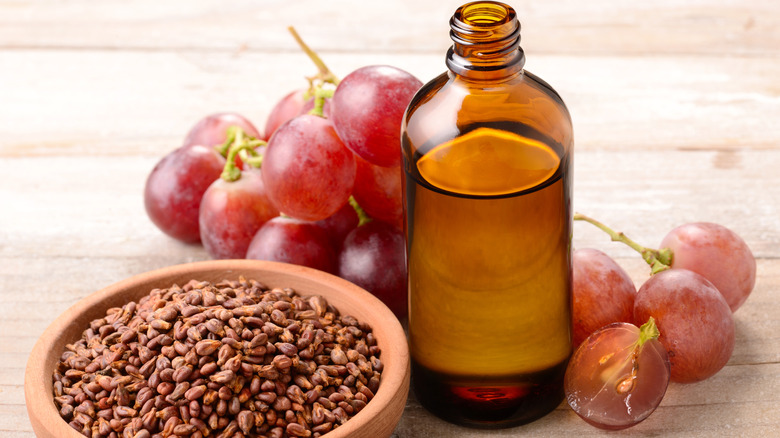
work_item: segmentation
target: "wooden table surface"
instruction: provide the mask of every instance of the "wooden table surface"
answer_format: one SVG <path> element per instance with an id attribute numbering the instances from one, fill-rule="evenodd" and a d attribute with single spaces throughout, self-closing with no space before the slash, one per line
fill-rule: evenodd
<path id="1" fill-rule="evenodd" d="M 146 176 L 161 157 L 179 145 L 193 123 L 210 112 L 237 111 L 262 126 L 271 106 L 286 93 L 301 86 L 314 69 L 285 29 L 292 24 L 340 77 L 367 64 L 390 64 L 406 70 L 426 81 L 443 71 L 448 40 L 448 21 L 460 0 L 315 1 L 259 0 L 208 1 L 200 0 L 84 1 L 0 0 L 0 437 L 33 437 L 23 398 L 24 366 L 36 339 L 59 314 L 89 293 L 132 275 L 156 268 L 208 258 L 202 247 L 181 244 L 161 234 L 146 217 L 141 195 Z M 780 422 L 780 211 L 780 2 L 773 0 L 544 1 L 512 1 L 521 21 L 527 69 L 551 83 L 568 103 L 575 129 L 575 210 L 601 219 L 648 245 L 657 245 L 671 227 L 694 220 L 722 223 L 742 235 L 758 259 L 758 282 L 746 304 L 735 313 L 737 344 L 727 367 L 703 383 L 671 385 L 659 409 L 646 421 L 617 435 L 762 436 L 776 435 Z M 491 432 L 458 428 L 429 415 L 411 396 L 395 434 L 400 437 L 544 436 L 609 435 L 584 423 L 564 404 L 541 420 L 522 427 Z M 619 260 L 639 287 L 649 274 L 639 257 L 585 223 L 575 224 L 574 246 L 600 248 Z"/>

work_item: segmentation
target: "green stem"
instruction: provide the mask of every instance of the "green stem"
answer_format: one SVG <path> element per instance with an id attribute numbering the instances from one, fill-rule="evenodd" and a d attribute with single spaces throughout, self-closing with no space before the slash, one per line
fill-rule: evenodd
<path id="1" fill-rule="evenodd" d="M 362 208 L 355 199 L 353 195 L 349 197 L 349 202 L 357 214 L 359 219 L 359 226 L 365 225 L 373 220 Z"/>
<path id="2" fill-rule="evenodd" d="M 264 156 L 257 154 L 255 150 L 256 146 L 249 149 L 243 149 L 239 150 L 239 156 L 243 163 L 248 164 L 254 168 L 261 168 Z"/>
<path id="3" fill-rule="evenodd" d="M 230 146 L 233 144 L 238 130 L 241 130 L 241 128 L 234 125 L 232 125 L 227 128 L 226 133 L 226 139 L 224 143 L 220 145 L 215 147 L 217 152 L 224 157 L 227 157 Z"/>
<path id="4" fill-rule="evenodd" d="M 248 163 L 255 167 L 259 167 L 262 162 L 262 157 L 255 150 L 255 148 L 266 144 L 267 142 L 247 136 L 243 130 L 237 127 L 229 128 L 228 138 L 232 138 L 232 142 L 228 147 L 226 162 L 221 175 L 222 179 L 229 182 L 237 181 L 241 176 L 241 171 L 236 165 L 236 157 L 240 156 L 244 162 Z"/>
<path id="5" fill-rule="evenodd" d="M 333 74 L 322 60 L 303 40 L 297 32 L 292 26 L 288 26 L 288 30 L 304 52 L 305 52 L 317 67 L 319 71 L 319 75 L 309 80 L 319 79 L 324 83 L 330 83 L 338 86 L 339 81 L 337 77 Z"/>
<path id="6" fill-rule="evenodd" d="M 334 93 L 334 89 L 324 89 L 320 87 L 316 87 L 314 90 L 314 105 L 313 109 L 308 114 L 315 115 L 320 117 L 324 117 L 323 111 L 324 107 L 325 99 L 332 97 Z"/>
<path id="7" fill-rule="evenodd" d="M 648 341 L 652 339 L 656 339 L 660 336 L 660 332 L 657 326 L 653 317 L 651 316 L 647 322 L 640 327 L 640 332 L 638 344 L 640 347 Z"/>
<path id="8" fill-rule="evenodd" d="M 659 250 L 645 247 L 641 245 L 629 238 L 622 232 L 616 232 L 602 223 L 594 219 L 579 213 L 575 213 L 573 219 L 587 222 L 597 227 L 609 235 L 612 241 L 621 242 L 638 252 L 642 257 L 651 267 L 651 274 L 655 274 L 662 271 L 670 268 L 673 256 L 672 252 L 669 248 L 664 248 Z"/>

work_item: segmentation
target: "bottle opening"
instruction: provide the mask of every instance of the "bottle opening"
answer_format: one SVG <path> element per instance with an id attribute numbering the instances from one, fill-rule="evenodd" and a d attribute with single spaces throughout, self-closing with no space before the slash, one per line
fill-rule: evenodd
<path id="1" fill-rule="evenodd" d="M 474 26 L 492 26 L 504 24 L 511 20 L 514 16 L 514 12 L 511 7 L 501 3 L 495 2 L 488 2 L 480 1 L 466 4 L 458 11 L 462 22 Z"/>
<path id="2" fill-rule="evenodd" d="M 495 79 L 499 77 L 509 77 L 521 71 L 524 63 L 524 55 L 519 45 L 520 39 L 520 24 L 513 8 L 503 3 L 495 1 L 474 1 L 458 8 L 450 21 L 450 35 L 454 44 L 448 53 L 447 62 L 448 68 L 456 74 L 473 79 Z"/>

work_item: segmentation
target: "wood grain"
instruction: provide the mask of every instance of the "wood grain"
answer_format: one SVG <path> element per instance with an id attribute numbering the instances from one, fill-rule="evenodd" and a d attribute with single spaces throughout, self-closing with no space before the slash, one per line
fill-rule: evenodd
<path id="1" fill-rule="evenodd" d="M 327 52 L 391 52 L 403 54 L 426 52 L 440 53 L 450 45 L 447 32 L 449 18 L 462 1 L 398 0 L 357 4 L 348 0 L 331 0 L 326 7 L 316 0 L 297 1 L 294 6 L 284 0 L 233 1 L 228 5 L 217 2 L 174 0 L 163 2 L 145 0 L 129 3 L 116 0 L 94 2 L 79 0 L 58 4 L 48 1 L 22 2 L 7 0 L 1 2 L 0 37 L 3 47 L 14 49 L 61 48 L 123 50 L 245 50 L 269 53 L 287 52 L 296 49 L 294 42 L 286 36 L 285 26 L 294 25 L 314 37 L 312 46 Z M 527 0 L 510 2 L 516 9 L 523 28 L 523 44 L 532 52 L 586 55 L 664 54 L 745 56 L 775 54 L 780 50 L 780 33 L 776 25 L 780 16 L 780 5 L 771 0 L 735 1 L 731 0 L 659 1 L 643 4 L 598 0 L 583 3 L 576 0 L 552 0 L 542 4 Z"/>
<path id="2" fill-rule="evenodd" d="M 387 0 L 383 2 L 250 0 L 211 2 L 203 0 L 57 1 L 0 0 L 0 311 L 0 436 L 15 438 L 32 438 L 22 387 L 25 363 L 36 340 L 56 317 L 89 293 L 140 272 L 208 258 L 202 247 L 177 243 L 156 230 L 143 212 L 142 187 L 150 169 L 166 153 L 179 145 L 192 124 L 207 113 L 236 110 L 262 126 L 272 104 L 290 90 L 306 85 L 303 77 L 315 71 L 285 30 L 292 24 L 340 77 L 366 64 L 391 64 L 408 70 L 425 81 L 442 72 L 448 41 L 447 22 L 460 0 Z M 723 223 L 744 237 L 758 259 L 757 286 L 746 304 L 735 313 L 737 344 L 728 365 L 710 380 L 690 385 L 672 384 L 659 410 L 644 422 L 619 434 L 631 436 L 772 436 L 780 426 L 780 334 L 780 212 L 780 146 L 780 2 L 768 0 L 700 0 L 640 2 L 558 0 L 546 2 L 512 1 L 522 22 L 526 68 L 552 84 L 569 106 L 575 129 L 574 209 L 597 218 L 649 246 L 658 244 L 668 229 L 691 220 Z M 522 427 L 489 432 L 460 428 L 434 418 L 410 395 L 396 437 L 543 436 L 610 436 L 582 422 L 565 404 L 541 420 Z M 575 223 L 573 247 L 596 247 L 615 257 L 639 287 L 649 271 L 637 255 L 586 223 Z"/>
<path id="3" fill-rule="evenodd" d="M 0 107 L 0 157 L 43 155 L 143 155 L 158 156 L 179 146 L 190 127 L 203 115 L 221 111 L 234 111 L 244 114 L 261 128 L 273 104 L 289 91 L 306 86 L 305 76 L 315 72 L 312 64 L 300 53 L 273 54 L 274 63 L 267 63 L 268 55 L 249 52 L 238 53 L 50 50 L 37 51 L 0 51 L 0 65 L 14 65 L 14 69 L 0 69 L 0 84 L 4 84 L 4 105 Z M 775 80 L 780 74 L 775 56 L 728 59 L 714 56 L 686 57 L 536 55 L 528 55 L 526 68 L 551 83 L 567 102 L 574 123 L 577 150 L 718 150 L 773 149 L 780 134 L 780 87 Z M 342 77 L 359 66 L 382 63 L 400 66 L 426 81 L 444 71 L 444 54 L 337 54 L 327 55 L 328 66 Z M 67 75 L 58 70 L 44 69 L 41 65 L 66 66 Z"/>

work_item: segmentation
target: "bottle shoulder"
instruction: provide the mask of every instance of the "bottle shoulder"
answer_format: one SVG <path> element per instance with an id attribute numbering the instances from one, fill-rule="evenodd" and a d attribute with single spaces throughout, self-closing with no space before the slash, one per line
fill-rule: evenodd
<path id="1" fill-rule="evenodd" d="M 524 75 L 528 84 L 532 84 L 536 88 L 543 91 L 545 95 L 555 102 L 561 111 L 570 119 L 570 115 L 567 107 L 559 93 L 543 79 L 528 71 L 524 71 Z"/>
<path id="2" fill-rule="evenodd" d="M 435 111 L 460 110 L 473 107 L 490 107 L 526 105 L 520 109 L 525 111 L 538 109 L 537 105 L 551 106 L 570 118 L 566 105 L 557 91 L 541 78 L 528 71 L 522 73 L 502 81 L 473 81 L 448 72 L 443 73 L 426 84 L 420 89 L 410 103 L 410 115 L 416 113 L 423 105 L 427 105 L 425 111 Z M 446 102 L 450 105 L 441 105 Z M 461 101 L 460 105 L 454 104 Z"/>
<path id="3" fill-rule="evenodd" d="M 567 148 L 573 143 L 572 124 L 569 112 L 561 97 L 547 82 L 526 70 L 507 79 L 498 81 L 475 81 L 466 79 L 451 72 L 445 72 L 423 86 L 411 102 L 404 121 L 404 131 L 412 143 L 421 144 L 435 138 L 460 135 L 464 128 L 471 126 L 508 122 L 527 126 Z"/>

